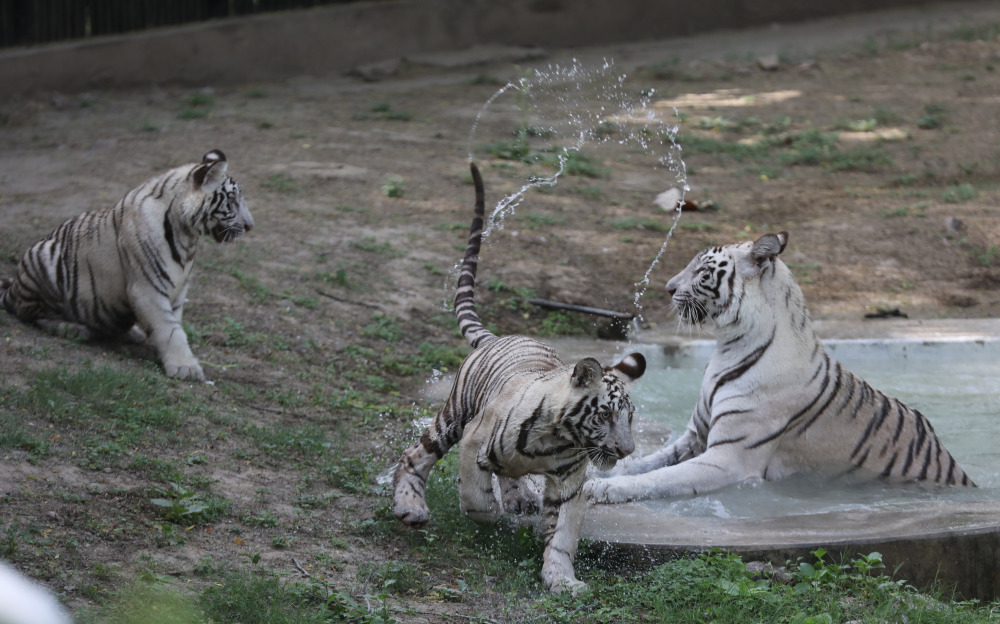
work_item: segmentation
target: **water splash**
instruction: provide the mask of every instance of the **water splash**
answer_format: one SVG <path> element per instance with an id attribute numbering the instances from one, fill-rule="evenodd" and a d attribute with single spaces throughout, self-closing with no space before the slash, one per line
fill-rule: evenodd
<path id="1" fill-rule="evenodd" d="M 677 136 L 677 111 L 664 117 L 663 110 L 652 107 L 654 93 L 653 89 L 641 90 L 628 82 L 626 74 L 616 71 L 612 60 L 606 59 L 596 67 L 587 67 L 574 58 L 570 64 L 554 64 L 531 70 L 501 87 L 483 104 L 470 129 L 467 146 L 470 161 L 474 161 L 476 151 L 487 151 L 500 158 L 493 172 L 514 181 L 517 190 L 500 199 L 487 217 L 483 235 L 484 245 L 489 245 L 491 234 L 503 228 L 505 218 L 513 214 L 531 189 L 554 187 L 561 176 L 579 172 L 589 158 L 584 152 L 600 151 L 604 159 L 629 160 L 639 158 L 671 173 L 664 185 L 682 191 L 666 238 L 641 279 L 635 283 L 636 329 L 641 318 L 641 301 L 650 281 L 650 275 L 666 251 L 670 239 L 679 222 L 684 195 L 689 191 Z M 459 260 L 449 272 L 445 284 L 445 309 L 449 306 L 461 264 Z M 496 141 L 489 143 L 487 137 L 495 137 Z M 536 169 L 549 169 L 539 175 Z"/>

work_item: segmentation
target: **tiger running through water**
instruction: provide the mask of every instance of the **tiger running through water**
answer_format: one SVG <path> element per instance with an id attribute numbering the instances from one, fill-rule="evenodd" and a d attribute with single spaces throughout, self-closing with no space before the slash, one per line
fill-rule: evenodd
<path id="1" fill-rule="evenodd" d="M 646 360 L 638 352 L 626 356 L 614 367 L 604 367 L 594 358 L 586 358 L 573 365 L 565 365 L 550 346 L 525 336 L 496 336 L 483 325 L 475 309 L 474 293 L 484 218 L 484 193 L 481 175 L 473 162 L 471 168 L 476 191 L 475 213 L 455 295 L 455 312 L 462 333 L 473 349 L 459 368 L 448 399 L 419 440 L 402 455 L 395 470 L 393 512 L 405 524 L 419 528 L 431 519 L 425 496 L 426 481 L 433 466 L 454 444 L 459 443 L 459 491 L 461 512 L 479 522 L 495 523 L 501 513 L 532 513 L 541 509 L 544 551 L 541 575 L 544 585 L 552 591 L 570 590 L 575 593 L 587 586 L 575 577 L 573 565 L 585 508 L 581 490 L 589 463 L 606 470 L 634 450 L 631 428 L 633 408 L 626 388 L 643 374 Z M 529 486 L 517 480 L 526 475 L 543 475 L 545 486 L 540 502 Z M 501 494 L 499 503 L 493 488 L 493 474 L 497 475 Z"/>
<path id="2" fill-rule="evenodd" d="M 751 479 L 777 480 L 805 470 L 869 472 L 888 478 L 967 486 L 975 485 L 945 449 L 925 415 L 871 387 L 866 381 L 849 372 L 827 354 L 816 336 L 800 289 L 787 266 L 777 256 L 786 248 L 788 233 L 767 234 L 755 241 L 716 247 L 701 252 L 665 286 L 683 322 L 698 325 L 709 319 L 715 323 L 717 344 L 704 373 L 700 396 L 687 428 L 679 438 L 654 453 L 623 464 L 586 484 L 586 496 L 595 503 L 612 503 L 700 493 Z"/>
<path id="3" fill-rule="evenodd" d="M 82 214 L 68 221 L 26 251 L 19 264 L 15 278 L 0 280 L 0 305 L 16 317 L 69 338 L 114 338 L 128 333 L 136 342 L 148 338 L 155 349 L 168 376 L 205 380 L 203 370 L 190 349 L 182 324 L 183 308 L 200 236 L 210 234 L 219 243 L 232 241 L 253 229 L 254 223 L 239 186 L 227 173 L 227 159 L 221 150 L 206 152 L 201 162 L 178 167 L 150 179 L 129 192 L 113 207 Z"/>

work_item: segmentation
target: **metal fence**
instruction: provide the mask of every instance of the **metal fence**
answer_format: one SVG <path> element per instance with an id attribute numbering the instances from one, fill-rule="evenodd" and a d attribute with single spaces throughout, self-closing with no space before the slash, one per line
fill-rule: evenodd
<path id="1" fill-rule="evenodd" d="M 220 18 L 240 16 L 268 12 L 350 2 L 355 0 L 0 0 L 0 47 L 36 45 L 56 41 L 122 33 Z"/>

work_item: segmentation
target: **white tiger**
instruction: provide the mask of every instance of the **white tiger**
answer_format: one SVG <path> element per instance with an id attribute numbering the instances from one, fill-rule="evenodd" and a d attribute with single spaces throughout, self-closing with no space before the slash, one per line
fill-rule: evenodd
<path id="1" fill-rule="evenodd" d="M 15 278 L 0 280 L 0 305 L 19 318 L 68 337 L 114 337 L 129 333 L 134 340 L 150 339 L 168 376 L 205 380 L 203 370 L 190 349 L 182 324 L 183 308 L 200 236 L 211 234 L 217 242 L 231 242 L 255 226 L 239 185 L 227 174 L 227 162 L 222 150 L 213 150 L 204 155 L 202 162 L 181 166 L 148 180 L 128 193 L 113 207 L 82 214 L 68 221 L 33 246 L 22 257 Z"/>
<path id="2" fill-rule="evenodd" d="M 476 192 L 476 210 L 455 296 L 455 311 L 461 331 L 474 350 L 459 368 L 448 399 L 418 442 L 403 453 L 395 470 L 393 512 L 402 522 L 419 528 L 431 519 L 425 498 L 425 484 L 432 467 L 456 442 L 460 444 L 459 489 L 461 511 L 478 522 L 495 523 L 500 513 L 532 513 L 541 508 L 543 515 L 542 532 L 545 545 L 541 575 L 544 585 L 553 591 L 568 589 L 576 593 L 587 586 L 575 577 L 573 566 L 585 505 L 580 492 L 590 462 L 606 470 L 635 449 L 630 427 L 634 411 L 626 387 L 645 372 L 645 360 L 640 353 L 630 354 L 614 367 L 603 367 L 594 358 L 586 358 L 573 365 L 564 365 L 550 346 L 523 336 L 498 337 L 485 328 L 475 310 L 474 291 L 482 233 L 484 209 L 483 183 L 477 168 L 471 165 Z M 541 500 L 517 480 L 526 475 L 544 475 L 545 489 Z M 493 474 L 499 477 L 502 501 L 498 502 L 493 489 Z"/>
<path id="3" fill-rule="evenodd" d="M 755 241 L 716 247 L 701 252 L 665 286 L 682 321 L 696 325 L 710 319 L 715 323 L 717 344 L 704 373 L 699 400 L 684 434 L 655 453 L 620 466 L 609 478 L 589 480 L 584 489 L 591 502 L 610 503 L 699 493 L 752 479 L 777 480 L 803 470 L 873 471 L 882 477 L 969 486 L 975 485 L 943 446 L 925 415 L 882 393 L 829 357 L 815 334 L 801 291 L 788 268 L 777 256 L 785 249 L 788 233 L 767 234 Z"/>

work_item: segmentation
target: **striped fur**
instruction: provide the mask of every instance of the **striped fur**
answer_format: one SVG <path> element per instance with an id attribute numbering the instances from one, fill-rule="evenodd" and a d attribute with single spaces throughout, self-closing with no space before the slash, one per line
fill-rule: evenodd
<path id="1" fill-rule="evenodd" d="M 667 288 L 683 322 L 698 324 L 711 319 L 717 327 L 717 345 L 704 374 L 700 397 L 686 431 L 676 440 L 652 454 L 623 465 L 586 485 L 587 497 L 600 504 L 698 493 L 753 479 L 776 480 L 807 469 L 856 475 L 872 474 L 889 479 L 925 481 L 949 485 L 975 486 L 944 447 L 925 415 L 884 394 L 845 369 L 825 352 L 813 329 L 802 293 L 786 265 L 777 256 L 786 247 L 787 233 L 766 234 L 757 241 L 712 248 L 698 254 L 684 270 L 668 282 Z"/>
<path id="2" fill-rule="evenodd" d="M 633 409 L 626 387 L 645 372 L 645 359 L 638 353 L 630 354 L 614 367 L 602 367 L 596 359 L 586 358 L 574 365 L 565 365 L 550 346 L 524 336 L 497 337 L 484 326 L 475 310 L 474 293 L 484 217 L 483 183 L 475 164 L 471 166 L 476 189 L 475 214 L 455 296 L 455 311 L 461 331 L 473 349 L 456 374 L 449 398 L 416 444 L 404 452 L 395 470 L 393 513 L 406 524 L 419 527 L 430 520 L 424 489 L 431 468 L 456 443 L 460 450 L 459 485 L 461 510 L 476 521 L 494 523 L 501 513 L 531 513 L 541 510 L 545 546 L 542 580 L 552 591 L 578 591 L 586 586 L 575 578 L 573 564 L 584 508 L 581 489 L 590 462 L 606 470 L 634 450 L 631 429 Z M 546 485 L 540 500 L 520 479 L 527 475 L 542 475 Z M 500 501 L 493 492 L 493 475 L 498 475 Z"/>
<path id="3" fill-rule="evenodd" d="M 16 317 L 68 337 L 114 337 L 129 333 L 133 339 L 149 339 L 169 376 L 205 380 L 203 370 L 189 348 L 181 322 L 183 306 L 200 236 L 209 234 L 218 242 L 230 242 L 254 227 L 239 185 L 228 175 L 226 156 L 218 149 L 204 155 L 202 162 L 179 167 L 151 179 L 127 193 L 114 207 L 82 214 L 68 221 L 26 251 L 20 262 L 16 277 L 0 282 L 0 305 Z"/>

